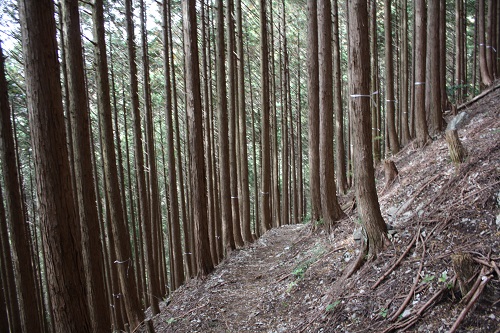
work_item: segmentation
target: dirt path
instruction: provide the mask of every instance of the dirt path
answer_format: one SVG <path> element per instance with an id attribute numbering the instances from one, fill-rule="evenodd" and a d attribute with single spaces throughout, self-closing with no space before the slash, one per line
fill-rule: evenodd
<path id="1" fill-rule="evenodd" d="M 298 253 L 293 244 L 298 242 L 305 235 L 304 225 L 289 225 L 268 231 L 265 235 L 245 249 L 235 251 L 226 262 L 218 267 L 203 284 L 196 286 L 194 282 L 180 289 L 198 288 L 193 298 L 199 297 L 194 308 L 190 309 L 182 308 L 186 304 L 194 304 L 183 298 L 186 293 L 180 293 L 181 299 L 176 299 L 174 294 L 172 302 L 166 311 L 172 316 L 166 319 L 166 326 L 156 322 L 155 327 L 158 331 L 169 332 L 187 332 L 186 324 L 189 319 L 189 332 L 251 332 L 266 331 L 270 327 L 277 327 L 283 319 L 276 316 L 276 312 L 286 305 L 282 300 L 286 297 L 288 286 L 284 281 L 291 275 Z"/>

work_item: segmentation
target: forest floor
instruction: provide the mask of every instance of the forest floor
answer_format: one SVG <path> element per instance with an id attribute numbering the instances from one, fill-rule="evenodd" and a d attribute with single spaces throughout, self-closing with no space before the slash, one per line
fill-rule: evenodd
<path id="1" fill-rule="evenodd" d="M 465 315 L 456 332 L 500 332 L 500 166 L 500 87 L 461 109 L 467 115 L 458 127 L 459 137 L 468 153 L 467 161 L 458 165 L 451 162 L 443 132 L 423 149 L 418 149 L 411 143 L 392 158 L 399 171 L 399 177 L 385 189 L 383 166 L 378 166 L 376 176 L 378 193 L 383 217 L 394 229 L 390 245 L 374 261 L 367 263 L 349 279 L 344 276 L 345 269 L 356 259 L 360 247 L 353 239 L 353 231 L 359 224 L 356 209 L 351 205 L 353 193 L 340 197 L 344 207 L 350 206 L 347 217 L 330 230 L 310 224 L 288 225 L 270 230 L 254 243 L 233 252 L 204 280 L 192 280 L 171 294 L 168 302 L 162 302 L 160 314 L 151 319 L 156 332 L 435 332 L 449 332 L 463 311 Z M 458 281 L 464 278 L 457 263 L 454 268 L 452 257 L 459 263 L 471 262 L 463 267 L 471 272 L 469 286 L 475 284 L 468 298 L 462 299 Z M 147 332 L 143 326 L 138 331 Z"/>

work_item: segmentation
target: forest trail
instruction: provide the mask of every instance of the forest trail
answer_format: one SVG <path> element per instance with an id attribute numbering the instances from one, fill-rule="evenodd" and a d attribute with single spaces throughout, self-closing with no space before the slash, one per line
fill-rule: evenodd
<path id="1" fill-rule="evenodd" d="M 460 300 L 460 290 L 454 281 L 457 274 L 452 261 L 453 255 L 467 254 L 477 261 L 471 266 L 489 281 L 476 303 L 467 313 L 457 332 L 500 332 L 500 274 L 492 267 L 500 265 L 500 107 L 500 90 L 498 86 L 480 99 L 462 108 L 465 117 L 458 126 L 459 137 L 468 152 L 467 160 L 459 166 L 451 162 L 443 133 L 434 138 L 432 143 L 422 149 L 415 148 L 411 143 L 393 158 L 400 175 L 390 187 L 385 188 L 383 168 L 378 166 L 376 176 L 380 204 L 385 221 L 394 227 L 391 244 L 375 261 L 365 265 L 348 280 L 342 278 L 343 271 L 356 257 L 359 249 L 352 236 L 358 220 L 356 210 L 347 209 L 348 217 L 338 223 L 331 234 L 321 227 L 315 229 L 310 223 L 285 226 L 270 230 L 252 244 L 234 251 L 204 280 L 191 280 L 172 294 L 168 302 L 161 302 L 161 313 L 153 318 L 155 332 L 431 332 L 448 332 L 466 307 Z M 352 201 L 353 193 L 340 198 L 345 208 Z M 480 282 L 477 273 L 472 279 Z M 143 326 L 138 331 L 147 332 Z"/>

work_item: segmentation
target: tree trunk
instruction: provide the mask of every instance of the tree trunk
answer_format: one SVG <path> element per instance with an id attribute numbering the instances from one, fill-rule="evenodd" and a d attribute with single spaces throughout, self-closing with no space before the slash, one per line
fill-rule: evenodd
<path id="1" fill-rule="evenodd" d="M 371 109 L 372 125 L 372 140 L 374 160 L 376 162 L 380 162 L 381 158 L 381 148 L 382 136 L 380 122 L 380 87 L 379 76 L 378 53 L 378 46 L 377 39 L 378 41 L 377 22 L 377 5 L 376 1 L 371 1 L 370 16 L 370 26 L 371 38 L 370 42 L 371 56 L 371 90 L 373 101 Z"/>
<path id="2" fill-rule="evenodd" d="M 367 238 L 368 258 L 373 259 L 383 249 L 387 231 L 386 225 L 381 215 L 375 184 L 372 150 L 371 146 L 370 107 L 371 99 L 366 97 L 369 93 L 370 58 L 369 51 L 364 45 L 368 45 L 368 26 L 367 3 L 362 0 L 354 0 L 349 3 L 348 15 L 349 25 L 349 39 L 350 61 L 349 70 L 351 74 L 350 88 L 351 100 L 351 113 L 352 117 L 354 158 L 353 164 L 356 198 L 362 225 L 366 232 Z"/>
<path id="3" fill-rule="evenodd" d="M 10 295 L 16 308 L 12 316 L 18 317 L 11 324 L 11 328 L 21 329 L 25 332 L 34 332 L 41 329 L 40 323 L 34 319 L 39 317 L 40 310 L 33 299 L 37 289 L 34 278 L 34 271 L 31 260 L 32 254 L 29 245 L 29 232 L 24 214 L 21 192 L 20 176 L 17 167 L 16 154 L 9 102 L 3 52 L 0 44 L 0 149 L 4 187 L 6 195 L 5 199 L 7 218 L 11 235 L 10 239 L 13 268 L 15 279 L 11 281 L 16 283 L 12 290 L 19 290 L 18 294 Z M 8 260 L 3 264 L 8 265 Z"/>
<path id="4" fill-rule="evenodd" d="M 464 26 L 464 19 L 463 21 L 464 13 L 464 4 L 463 0 L 455 0 L 455 33 L 456 41 L 455 39 L 456 53 L 455 80 L 455 101 L 456 105 L 462 104 L 463 100 L 463 85 L 465 84 L 464 75 L 464 67 L 463 69 L 465 55 L 464 48 L 464 37 L 465 32 L 463 28 Z"/>
<path id="5" fill-rule="evenodd" d="M 395 161 L 389 160 L 385 160 L 384 163 L 385 184 L 385 189 L 389 188 L 392 183 L 393 183 L 399 172 L 398 171 L 394 162 Z"/>
<path id="6" fill-rule="evenodd" d="M 20 15 L 25 72 L 31 139 L 34 157 L 41 229 L 44 240 L 49 289 L 54 317 L 54 325 L 56 332 L 87 332 L 91 330 L 91 326 L 84 285 L 83 270 L 83 260 L 81 250 L 81 237 L 70 177 L 70 169 L 66 142 L 57 50 L 53 1 L 36 1 L 20 1 Z M 37 311 L 27 305 L 26 310 L 33 310 L 33 316 L 25 317 L 25 325 L 39 327 Z M 29 297 L 36 295 L 34 286 Z"/>
<path id="7" fill-rule="evenodd" d="M 401 29 L 402 33 L 401 40 L 401 73 L 402 73 L 400 81 L 401 89 L 401 126 L 401 143 L 404 147 L 411 139 L 409 125 L 409 112 L 408 89 L 408 83 L 410 79 L 408 74 L 409 72 L 408 57 L 408 15 L 407 0 L 402 0 L 401 16 Z"/>
<path id="8" fill-rule="evenodd" d="M 184 45 L 186 76 L 186 90 L 187 92 L 186 101 L 189 131 L 189 144 L 191 148 L 190 166 L 191 174 L 191 185 L 194 209 L 193 214 L 193 221 L 195 241 L 196 263 L 198 276 L 204 277 L 213 269 L 213 265 L 209 245 L 207 221 L 206 217 L 207 211 L 207 206 L 204 159 L 203 154 L 203 136 L 202 129 L 203 125 L 200 84 L 199 63 L 198 55 L 197 36 L 196 11 L 195 2 L 191 1 L 183 1 L 183 21 Z"/>
<path id="9" fill-rule="evenodd" d="M 427 144 L 429 136 L 427 125 L 425 107 L 425 93 L 426 57 L 426 4 L 425 0 L 415 0 L 414 7 L 415 5 L 415 81 L 415 107 L 414 111 L 415 117 L 415 134 L 417 146 L 422 147 Z"/>
<path id="10" fill-rule="evenodd" d="M 338 2 L 337 0 L 333 0 L 332 4 L 333 8 L 333 28 L 332 32 L 333 36 L 333 78 L 334 82 L 333 86 L 334 92 L 333 108 L 335 113 L 335 130 L 336 152 L 336 169 L 337 185 L 340 193 L 345 194 L 347 190 L 346 163 L 344 136 L 344 116 L 342 100 L 342 79 L 341 64 L 340 47 Z"/>
<path id="11" fill-rule="evenodd" d="M 429 1 L 428 14 L 428 37 L 427 35 L 428 58 L 429 62 L 427 68 L 426 87 L 429 94 L 428 96 L 428 107 L 427 111 L 428 129 L 431 134 L 436 134 L 442 130 L 441 90 L 440 77 L 440 58 L 439 54 L 440 50 L 439 35 L 439 23 L 440 19 L 439 2 L 441 2 L 437 0 L 435 1 Z"/>
<path id="12" fill-rule="evenodd" d="M 331 4 L 330 0 L 320 0 L 318 3 L 318 28 L 319 32 L 318 36 L 319 90 L 319 101 L 320 161 L 321 203 L 324 222 L 331 227 L 343 214 L 337 200 L 333 165 L 334 161 L 333 154 L 333 86 L 332 65 L 331 10 Z"/>
<path id="13" fill-rule="evenodd" d="M 93 8 L 95 51 L 96 67 L 97 97 L 99 116 L 102 127 L 103 142 L 102 146 L 103 152 L 104 174 L 106 181 L 106 194 L 109 201 L 109 213 L 114 240 L 113 244 L 116 255 L 112 260 L 117 267 L 120 289 L 124 303 L 129 325 L 136 328 L 145 316 L 140 309 L 136 283 L 132 271 L 133 267 L 130 262 L 132 255 L 129 233 L 124 216 L 124 211 L 120 194 L 115 148 L 113 136 L 111 110 L 109 86 L 108 67 L 106 55 L 103 8 L 102 0 L 95 0 Z"/>
<path id="14" fill-rule="evenodd" d="M 110 324 L 108 300 L 104 291 L 102 247 L 100 240 L 99 223 L 96 202 L 96 196 L 92 168 L 92 158 L 90 140 L 89 115 L 86 89 L 85 85 L 83 51 L 81 41 L 79 12 L 77 0 L 64 0 L 62 4 L 62 16 L 66 50 L 65 52 L 68 75 L 68 87 L 69 109 L 72 132 L 67 134 L 72 136 L 74 164 L 74 176 L 76 181 L 77 207 L 80 219 L 80 227 L 82 238 L 82 248 L 88 303 L 92 328 L 96 332 L 109 330 Z"/>
<path id="15" fill-rule="evenodd" d="M 228 107 L 229 123 L 229 149 L 230 171 L 230 191 L 232 212 L 233 234 L 235 246 L 240 247 L 244 245 L 241 233 L 240 212 L 238 190 L 238 167 L 237 154 L 238 140 L 237 121 L 238 117 L 237 102 L 238 97 L 237 82 L 236 54 L 234 20 L 233 0 L 226 0 L 227 37 L 228 81 L 228 97 L 229 103 Z"/>
<path id="16" fill-rule="evenodd" d="M 224 23 L 223 0 L 218 0 L 217 5 L 217 26 L 216 47 L 217 59 L 216 63 L 217 69 L 217 101 L 218 115 L 219 137 L 219 158 L 220 184 L 223 236 L 223 240 L 225 252 L 231 252 L 235 247 L 235 242 L 233 232 L 232 212 L 230 178 L 230 163 L 229 148 L 228 125 L 228 113 L 226 84 L 225 63 L 224 30 Z"/>
<path id="17" fill-rule="evenodd" d="M 485 35 L 485 0 L 478 0 L 478 31 L 479 53 L 479 60 L 480 70 L 481 82 L 484 87 L 489 87 L 492 83 L 492 77 L 488 67 L 487 54 L 487 43 Z"/>
<path id="18" fill-rule="evenodd" d="M 309 172 L 311 207 L 311 221 L 319 221 L 322 215 L 321 210 L 320 175 L 319 146 L 319 79 L 318 56 L 318 43 L 317 0 L 308 0 L 308 31 L 307 50 L 308 80 L 309 130 Z"/>
<path id="19" fill-rule="evenodd" d="M 270 194 L 271 188 L 271 184 L 270 145 L 270 132 L 269 128 L 270 120 L 269 77 L 269 63 L 268 44 L 267 33 L 266 0 L 260 0 L 260 35 L 261 39 L 260 44 L 261 66 L 261 70 L 260 74 L 261 78 L 261 157 L 261 188 L 260 192 L 261 200 L 261 225 L 260 230 L 262 235 L 271 228 Z"/>
<path id="20" fill-rule="evenodd" d="M 384 0 L 384 13 L 385 46 L 385 55 L 386 77 L 386 117 L 387 121 L 386 123 L 391 152 L 393 156 L 399 152 L 399 144 L 396 130 L 395 115 L 395 105 L 396 103 L 394 91 L 394 67 L 393 56 L 391 19 L 392 13 L 391 4 L 391 0 Z"/>
<path id="21" fill-rule="evenodd" d="M 243 38 L 242 0 L 236 0 L 236 19 L 237 31 L 238 77 L 238 89 L 239 133 L 240 150 L 239 154 L 241 166 L 240 167 L 240 191 L 238 195 L 240 199 L 242 234 L 244 242 L 253 242 L 251 231 L 249 183 L 248 174 L 247 128 L 246 125 L 247 121 L 246 108 L 244 67 L 245 65 L 244 59 Z"/>

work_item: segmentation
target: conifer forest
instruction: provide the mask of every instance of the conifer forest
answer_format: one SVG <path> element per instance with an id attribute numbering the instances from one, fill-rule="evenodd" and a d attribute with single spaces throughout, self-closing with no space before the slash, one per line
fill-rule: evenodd
<path id="1" fill-rule="evenodd" d="M 0 332 L 377 332 L 500 332 L 500 85 L 500 2 L 493 0 L 0 0 Z"/>

